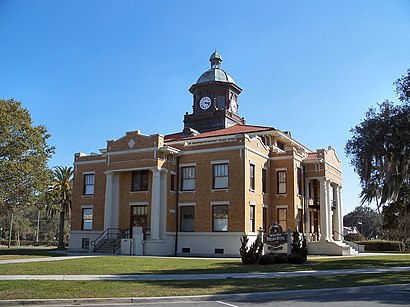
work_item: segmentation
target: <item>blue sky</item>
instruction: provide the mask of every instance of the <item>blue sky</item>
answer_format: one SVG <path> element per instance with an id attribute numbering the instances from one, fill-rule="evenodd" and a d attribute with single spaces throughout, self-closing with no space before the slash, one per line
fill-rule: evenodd
<path id="1" fill-rule="evenodd" d="M 410 1 L 132 1 L 24 1 L 0 0 L 0 97 L 18 99 L 30 111 L 35 124 L 46 126 L 51 134 L 50 144 L 56 146 L 56 152 L 49 165 L 72 165 L 74 152 L 95 152 L 106 145 L 106 140 L 120 137 L 127 131 L 140 129 L 144 134 L 159 133 L 166 134 L 183 130 L 183 113 L 191 111 L 192 99 L 188 89 L 210 65 L 208 58 L 216 48 L 223 56 L 222 66 L 243 90 L 239 98 L 239 111 L 249 124 L 272 126 L 282 130 L 290 130 L 293 137 L 312 149 L 334 146 L 343 164 L 343 185 L 344 213 L 351 211 L 359 204 L 358 195 L 360 191 L 358 179 L 344 154 L 344 145 L 351 136 L 349 130 L 362 119 L 367 109 L 386 99 L 396 101 L 393 82 L 410 68 Z"/>

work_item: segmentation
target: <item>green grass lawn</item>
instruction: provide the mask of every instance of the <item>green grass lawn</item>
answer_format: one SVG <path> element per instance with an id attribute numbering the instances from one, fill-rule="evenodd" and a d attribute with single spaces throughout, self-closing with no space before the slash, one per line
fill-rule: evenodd
<path id="1" fill-rule="evenodd" d="M 402 273 L 396 273 L 299 277 L 289 277 L 265 279 L 239 279 L 184 281 L 153 281 L 149 282 L 131 281 L 37 281 L 22 280 L 14 281 L 0 281 L 0 296 L 1 300 L 12 299 L 76 298 L 97 297 L 126 297 L 169 296 L 215 294 L 289 290 L 298 289 L 310 289 L 400 283 L 410 283 L 410 272 Z M 241 264 L 239 259 L 226 260 L 222 259 L 193 259 L 189 258 L 131 257 L 125 256 L 119 257 L 107 256 L 45 262 L 10 264 L 0 264 L 0 275 L 31 274 L 143 274 L 211 273 L 295 271 L 300 270 L 322 270 L 350 268 L 377 268 L 391 266 L 410 266 L 410 254 L 391 255 L 348 257 L 309 257 L 308 261 L 302 265 L 279 264 L 267 266 L 255 265 L 246 266 Z"/>
<path id="2" fill-rule="evenodd" d="M 111 281 L 0 281 L 0 296 L 2 300 L 13 299 L 36 299 L 59 298 L 88 298 L 121 297 L 178 296 L 189 295 L 206 295 L 236 293 L 244 293 L 270 291 L 313 289 L 388 284 L 410 283 L 410 273 L 369 274 L 359 275 L 347 275 L 279 278 L 265 279 L 240 279 L 189 281 L 153 281 L 149 282 Z"/>
<path id="3" fill-rule="evenodd" d="M 94 257 L 48 262 L 19 263 L 13 264 L 4 264 L 0 265 L 0 275 L 17 275 L 21 274 L 38 275 L 48 275 L 111 274 L 167 274 L 190 273 L 194 274 L 203 273 L 226 273 L 249 272 L 264 272 L 310 270 L 347 269 L 358 268 L 374 268 L 390 266 L 410 266 L 410 254 L 398 254 L 396 255 L 364 256 L 354 257 L 331 257 L 325 258 L 311 257 L 304 265 L 279 264 L 266 266 L 258 265 L 242 265 L 239 259 L 226 260 L 222 259 L 209 259 L 175 258 L 120 256 L 121 257 L 109 256 Z"/>
<path id="4" fill-rule="evenodd" d="M 55 257 L 64 256 L 64 253 L 60 252 L 55 248 L 38 248 L 40 247 L 26 248 L 27 247 L 21 248 L 13 247 L 11 248 L 0 248 L 0 260 L 6 260 L 23 259 L 32 258 L 51 257 Z"/>

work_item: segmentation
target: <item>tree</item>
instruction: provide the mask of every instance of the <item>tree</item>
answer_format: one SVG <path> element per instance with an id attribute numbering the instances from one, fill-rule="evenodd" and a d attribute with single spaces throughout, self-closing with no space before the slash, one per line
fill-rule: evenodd
<path id="1" fill-rule="evenodd" d="M 396 87 L 396 93 L 398 96 L 400 101 L 405 102 L 410 102 L 410 67 L 407 71 L 407 76 L 404 75 L 400 78 L 394 83 Z"/>
<path id="2" fill-rule="evenodd" d="M 405 242 L 406 238 L 410 238 L 410 184 L 408 183 L 403 185 L 399 193 L 399 196 L 396 202 L 392 203 L 388 206 L 383 206 L 383 228 L 385 231 L 385 238 L 392 240 L 402 241 Z"/>
<path id="3" fill-rule="evenodd" d="M 377 211 L 373 209 L 368 206 L 357 206 L 354 210 L 343 217 L 343 224 L 348 227 L 358 227 L 359 232 L 362 233 L 365 238 L 368 239 L 380 238 L 382 235 L 382 215 L 377 212 Z"/>
<path id="4" fill-rule="evenodd" d="M 58 248 L 64 248 L 64 235 L 65 217 L 70 214 L 71 210 L 72 195 L 73 173 L 73 167 L 63 167 L 59 166 L 54 169 L 53 176 L 53 180 L 49 190 L 50 200 L 51 205 L 49 208 L 49 213 L 54 214 L 58 212 L 60 217 L 59 228 L 59 241 Z"/>
<path id="5" fill-rule="evenodd" d="M 408 181 L 410 177 L 410 104 L 408 103 L 409 83 L 409 76 L 405 77 L 404 76 L 396 81 L 396 89 L 400 100 L 405 103 L 401 105 L 395 105 L 389 101 L 385 101 L 378 105 L 380 109 L 371 108 L 367 111 L 365 119 L 358 125 L 351 129 L 353 136 L 347 143 L 345 149 L 347 155 L 350 156 L 351 162 L 360 178 L 362 190 L 360 195 L 362 199 L 362 203 L 376 201 L 378 210 L 382 204 L 393 202 L 397 200 L 401 186 Z"/>
<path id="6" fill-rule="evenodd" d="M 47 165 L 48 160 L 54 152 L 54 147 L 47 145 L 47 140 L 50 136 L 44 126 L 35 126 L 27 109 L 21 107 L 21 103 L 11 99 L 10 100 L 0 99 L 0 214 L 10 214 L 10 233 L 12 228 L 14 212 L 31 205 L 38 205 L 40 197 L 47 187 L 49 172 Z"/>

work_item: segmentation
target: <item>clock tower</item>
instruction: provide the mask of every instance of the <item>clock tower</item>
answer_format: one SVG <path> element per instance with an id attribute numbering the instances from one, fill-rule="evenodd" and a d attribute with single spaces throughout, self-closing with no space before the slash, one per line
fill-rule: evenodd
<path id="1" fill-rule="evenodd" d="M 211 63 L 211 68 L 202 74 L 199 78 L 196 83 L 191 86 L 189 90 L 193 96 L 193 110 L 192 114 L 186 113 L 184 117 L 184 134 L 188 134 L 193 129 L 200 133 L 220 129 L 227 128 L 236 124 L 244 124 L 245 120 L 239 116 L 238 109 L 238 97 L 242 89 L 236 85 L 232 77 L 221 68 L 222 57 L 216 50 L 211 56 L 209 60 Z"/>

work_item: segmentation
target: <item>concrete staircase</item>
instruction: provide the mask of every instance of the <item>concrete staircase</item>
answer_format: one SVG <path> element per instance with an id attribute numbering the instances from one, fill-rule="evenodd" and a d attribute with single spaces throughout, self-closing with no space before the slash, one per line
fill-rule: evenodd
<path id="1" fill-rule="evenodd" d="M 339 256 L 356 255 L 359 253 L 356 249 L 342 241 L 329 241 L 321 242 L 323 241 L 319 241 L 317 242 L 308 242 L 307 246 L 308 248 L 308 254 L 319 255 L 332 255 Z"/>
<path id="2" fill-rule="evenodd" d="M 104 253 L 113 254 L 114 250 L 113 246 L 116 239 L 112 239 L 108 238 L 103 241 L 97 246 L 95 248 L 95 253 Z"/>

